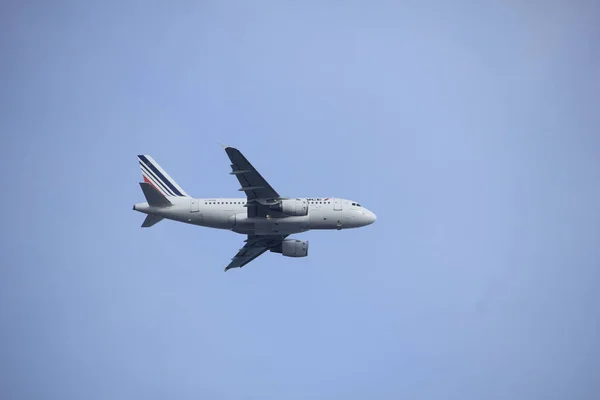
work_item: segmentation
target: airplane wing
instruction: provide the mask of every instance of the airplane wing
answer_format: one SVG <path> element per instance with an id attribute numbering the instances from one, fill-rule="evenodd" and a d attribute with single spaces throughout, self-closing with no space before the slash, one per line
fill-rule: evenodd
<path id="1" fill-rule="evenodd" d="M 287 235 L 274 235 L 264 236 L 248 235 L 248 237 L 245 241 L 246 243 L 238 252 L 234 257 L 228 266 L 225 267 L 225 272 L 232 268 L 241 268 L 261 255 L 268 250 L 281 244 Z"/>
<path id="2" fill-rule="evenodd" d="M 263 217 L 267 215 L 268 209 L 264 204 L 260 204 L 257 200 L 263 200 L 262 203 L 267 203 L 271 200 L 280 198 L 280 196 L 260 174 L 244 156 L 240 151 L 232 147 L 225 147 L 226 152 L 231 161 L 232 170 L 231 174 L 236 176 L 241 186 L 239 190 L 245 192 L 248 200 L 247 204 L 248 210 L 248 217 L 252 217 L 259 216 Z"/>

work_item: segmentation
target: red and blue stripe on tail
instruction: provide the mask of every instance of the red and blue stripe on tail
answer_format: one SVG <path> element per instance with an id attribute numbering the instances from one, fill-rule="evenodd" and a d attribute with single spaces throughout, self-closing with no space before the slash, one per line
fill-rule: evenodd
<path id="1" fill-rule="evenodd" d="M 138 158 L 144 181 L 148 183 L 166 197 L 190 197 L 158 164 L 150 155 L 138 155 Z"/>

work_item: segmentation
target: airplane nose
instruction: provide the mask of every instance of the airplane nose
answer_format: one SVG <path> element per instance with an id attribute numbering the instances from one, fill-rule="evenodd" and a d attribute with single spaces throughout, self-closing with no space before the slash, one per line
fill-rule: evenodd
<path id="1" fill-rule="evenodd" d="M 371 224 L 375 222 L 377 218 L 374 212 L 369 211 L 367 215 L 368 222 L 366 223 Z"/>

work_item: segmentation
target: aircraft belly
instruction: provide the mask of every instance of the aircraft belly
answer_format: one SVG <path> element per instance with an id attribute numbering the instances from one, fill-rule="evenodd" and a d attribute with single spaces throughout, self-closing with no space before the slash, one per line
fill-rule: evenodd
<path id="1" fill-rule="evenodd" d="M 303 232 L 309 229 L 309 216 L 296 217 L 274 218 L 262 218 L 264 217 L 249 218 L 244 214 L 238 214 L 231 217 L 230 222 L 232 225 L 232 230 L 241 233 L 247 233 L 259 235 L 288 234 Z"/>
<path id="2" fill-rule="evenodd" d="M 336 229 L 338 219 L 342 217 L 341 211 L 329 211 L 318 209 L 314 209 L 309 213 L 310 217 L 310 229 Z"/>
<path id="3" fill-rule="evenodd" d="M 222 210 L 211 210 L 211 212 L 207 212 L 203 214 L 203 220 L 202 225 L 204 226 L 221 229 L 230 229 L 231 227 L 230 219 L 231 215 L 231 212 L 227 212 Z"/>

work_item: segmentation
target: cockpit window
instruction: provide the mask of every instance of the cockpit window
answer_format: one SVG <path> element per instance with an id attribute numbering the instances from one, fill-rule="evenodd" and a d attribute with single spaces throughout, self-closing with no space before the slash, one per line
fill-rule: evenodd
<path id="1" fill-rule="evenodd" d="M 356 206 L 356 203 L 352 203 L 352 206 Z"/>
<path id="2" fill-rule="evenodd" d="M 357 203 L 356 205 L 359 207 L 363 207 L 361 205 Z"/>

